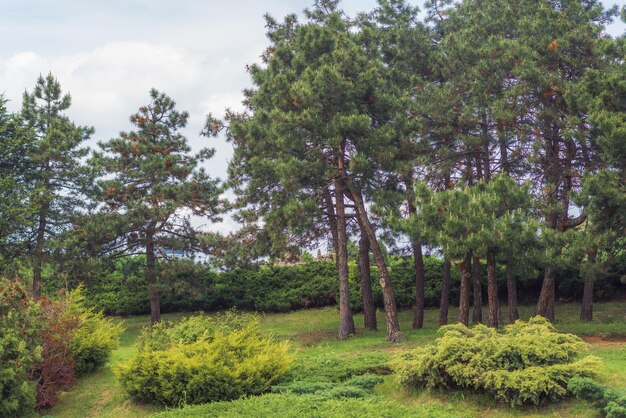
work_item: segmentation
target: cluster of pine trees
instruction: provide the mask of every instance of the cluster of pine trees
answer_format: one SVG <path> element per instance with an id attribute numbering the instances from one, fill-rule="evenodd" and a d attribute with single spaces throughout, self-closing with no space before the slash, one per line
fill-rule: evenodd
<path id="1" fill-rule="evenodd" d="M 190 252 L 203 246 L 189 219 L 193 214 L 213 220 L 224 210 L 225 202 L 220 199 L 221 186 L 197 165 L 212 156 L 213 150 L 205 149 L 193 154 L 180 130 L 187 125 L 188 114 L 176 110 L 174 100 L 156 90 L 150 91 L 150 102 L 129 118 L 135 129 L 98 145 L 101 150 L 92 152 L 83 144 L 93 133 L 93 128 L 77 126 L 63 113 L 71 106 L 71 95 L 63 94 L 59 82 L 50 74 L 46 77 L 40 76 L 32 92 L 24 92 L 22 111 L 17 114 L 8 114 L 4 101 L 0 102 L 0 194 L 2 203 L 0 209 L 0 257 L 4 275 L 18 275 L 25 269 L 32 273 L 33 298 L 38 299 L 42 296 L 42 275 L 44 268 L 52 269 L 49 275 L 86 276 L 88 268 L 99 268 L 98 260 L 141 254 L 146 256 L 145 276 L 150 290 L 152 323 L 160 320 L 156 264 L 156 258 L 165 256 L 165 250 L 177 249 Z"/>
<path id="2" fill-rule="evenodd" d="M 334 249 L 339 285 L 340 339 L 356 331 L 349 304 L 348 243 L 356 237 L 366 328 L 377 328 L 371 288 L 370 255 L 383 290 L 388 340 L 401 339 L 392 284 L 381 238 L 407 242 L 414 259 L 416 291 L 414 329 L 424 326 L 424 247 L 434 248 L 445 258 L 439 323 L 447 323 L 451 268 L 458 268 L 461 278 L 459 321 L 468 324 L 473 294 L 473 321 L 482 321 L 480 264 L 487 263 L 488 324 L 495 327 L 503 321 L 496 285 L 496 265 L 506 266 L 509 320 L 517 319 L 516 277 L 521 270 L 540 269 L 545 277 L 535 312 L 553 320 L 556 270 L 566 265 L 577 264 L 586 283 L 581 318 L 591 320 L 593 285 L 623 251 L 625 240 L 626 182 L 626 35 L 614 39 L 603 30 L 618 13 L 617 7 L 606 11 L 598 0 L 499 0 L 427 1 L 423 13 L 404 0 L 380 0 L 374 10 L 351 17 L 342 12 L 338 0 L 316 0 L 302 20 L 291 14 L 281 22 L 266 16 L 269 44 L 258 63 L 248 67 L 253 86 L 245 91 L 245 112 L 227 111 L 223 121 L 209 114 L 203 134 L 210 137 L 224 131 L 234 150 L 227 184 L 219 184 L 199 167 L 214 154 L 209 149 L 193 154 L 180 130 L 187 125 L 188 113 L 177 111 L 171 97 L 152 89 L 149 103 L 129 118 L 135 129 L 101 144 L 92 154 L 84 145 L 94 129 L 76 125 L 63 114 L 72 102 L 52 75 L 40 78 L 32 91 L 24 94 L 22 112 L 10 115 L 0 100 L 0 257 L 5 276 L 26 264 L 31 270 L 34 296 L 40 298 L 43 267 L 68 275 L 84 273 L 99 258 L 145 254 L 153 323 L 160 319 L 155 266 L 164 249 L 208 251 L 231 266 L 266 257 L 279 258 L 329 241 Z M 199 233 L 190 223 L 192 215 L 214 221 L 231 208 L 242 229 L 225 237 Z M 219 197 L 226 187 L 233 189 L 237 199 L 229 204 Z"/>
<path id="3" fill-rule="evenodd" d="M 593 282 L 623 249 L 624 239 L 626 99 L 625 37 L 615 39 L 604 33 L 604 25 L 617 15 L 617 8 L 606 10 L 595 0 L 529 1 L 428 1 L 423 16 L 405 0 L 382 0 L 374 11 L 349 18 L 341 10 L 338 0 L 319 0 L 306 12 L 304 23 L 292 14 L 280 22 L 267 16 L 269 45 L 260 63 L 249 67 L 253 85 L 246 93 L 244 113 L 229 112 L 223 122 L 209 116 L 207 130 L 213 132 L 225 127 L 236 152 L 230 166 L 230 181 L 238 195 L 239 220 L 247 226 L 241 234 L 262 232 L 276 253 L 291 252 L 329 236 L 336 256 L 340 293 L 340 339 L 355 331 L 348 300 L 347 248 L 350 237 L 359 235 L 361 276 L 367 327 L 376 327 L 370 289 L 369 254 L 373 255 L 384 297 L 388 340 L 401 338 L 389 272 L 381 248 L 379 231 L 408 236 L 415 263 L 416 294 L 414 328 L 423 326 L 424 296 L 423 246 L 438 247 L 446 261 L 443 271 L 440 324 L 447 323 L 451 267 L 461 270 L 460 323 L 469 322 L 470 295 L 474 293 L 474 321 L 481 321 L 480 262 L 487 262 L 489 325 L 496 326 L 501 320 L 495 277 L 497 262 L 507 266 L 509 318 L 517 319 L 515 276 L 521 269 L 540 268 L 545 275 L 536 313 L 554 319 L 555 271 L 566 263 L 580 264 L 586 283 L 582 319 L 590 319 Z"/>

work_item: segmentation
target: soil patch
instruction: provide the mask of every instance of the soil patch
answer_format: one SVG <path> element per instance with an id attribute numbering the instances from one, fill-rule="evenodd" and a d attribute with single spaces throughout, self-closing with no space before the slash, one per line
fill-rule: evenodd
<path id="1" fill-rule="evenodd" d="M 607 345 L 611 346 L 621 344 L 626 344 L 626 337 L 612 337 L 590 336 L 581 336 L 580 338 L 584 341 L 589 344 L 598 345 Z"/>
<path id="2" fill-rule="evenodd" d="M 300 342 L 304 345 L 309 347 L 318 345 L 323 342 L 335 337 L 335 333 L 330 331 L 314 331 L 310 332 L 302 333 L 294 335 L 293 339 Z"/>

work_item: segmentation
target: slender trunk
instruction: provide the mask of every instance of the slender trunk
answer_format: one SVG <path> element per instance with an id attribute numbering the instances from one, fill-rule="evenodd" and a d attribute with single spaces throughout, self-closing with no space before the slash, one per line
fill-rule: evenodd
<path id="1" fill-rule="evenodd" d="M 490 327 L 498 327 L 499 321 L 499 307 L 498 292 L 496 276 L 496 263 L 495 254 L 491 249 L 487 253 L 487 266 L 488 288 L 489 324 Z"/>
<path id="2" fill-rule="evenodd" d="M 508 156 L 508 151 L 507 147 L 505 134 L 501 131 L 498 135 L 501 159 L 501 163 L 502 169 L 506 174 L 510 175 L 510 166 Z"/>
<path id="3" fill-rule="evenodd" d="M 471 282 L 471 259 L 468 255 L 462 262 L 457 264 L 457 267 L 461 275 L 459 307 L 459 322 L 467 326 L 469 325 L 470 290 Z"/>
<path id="4" fill-rule="evenodd" d="M 334 254 L 334 259 L 337 271 L 338 270 L 337 261 L 338 246 L 337 229 L 337 223 L 335 213 L 335 209 L 330 192 L 328 190 L 324 195 L 324 197 L 330 230 Z"/>
<path id="5" fill-rule="evenodd" d="M 355 327 L 350 307 L 349 294 L 349 284 L 348 265 L 347 242 L 346 223 L 344 197 L 343 186 L 340 180 L 335 179 L 335 202 L 337 229 L 337 266 L 339 285 L 339 294 L 340 316 L 338 338 L 341 340 L 347 339 L 349 335 L 355 333 Z M 341 157 L 339 165 L 341 168 L 342 162 Z"/>
<path id="6" fill-rule="evenodd" d="M 423 256 L 421 242 L 412 242 L 412 248 L 415 272 L 416 293 L 414 317 L 412 325 L 413 329 L 420 329 L 423 327 L 424 317 L 425 295 L 425 274 Z M 413 190 L 413 184 L 410 178 L 405 179 L 405 184 L 407 192 L 407 203 L 409 216 L 417 214 L 417 209 L 415 205 L 415 196 Z"/>
<path id="7" fill-rule="evenodd" d="M 553 275 L 553 279 L 549 282 L 550 290 L 550 294 L 549 305 L 548 303 L 546 314 L 548 319 L 552 322 L 554 322 L 555 318 L 555 300 L 556 280 Z"/>
<path id="8" fill-rule="evenodd" d="M 45 204 L 40 211 L 38 228 L 36 238 L 35 248 L 33 260 L 33 299 L 37 300 L 41 298 L 42 267 L 43 263 L 43 250 L 45 235 L 45 230 L 47 222 Z"/>
<path id="9" fill-rule="evenodd" d="M 587 322 L 592 321 L 593 315 L 593 298 L 594 278 L 590 275 L 584 278 L 584 287 L 580 319 Z M 597 248 L 594 246 L 588 255 L 588 263 L 595 263 L 597 254 Z"/>
<path id="10" fill-rule="evenodd" d="M 536 309 L 535 314 L 540 315 L 551 321 L 554 321 L 554 294 L 555 282 L 553 268 L 548 266 L 544 270 L 544 276 L 541 290 Z"/>
<path id="11" fill-rule="evenodd" d="M 39 212 L 39 219 L 33 256 L 33 299 L 37 300 L 41 298 L 42 294 L 42 271 L 44 254 L 45 234 L 47 225 L 50 203 L 44 196 Z M 43 179 L 43 188 L 47 193 L 50 183 L 48 179 Z M 45 169 L 49 170 L 49 162 L 45 161 Z"/>
<path id="12" fill-rule="evenodd" d="M 518 303 L 517 299 L 517 295 L 516 280 L 513 270 L 511 262 L 507 260 L 506 266 L 507 288 L 507 298 L 509 319 L 511 323 L 512 323 L 519 319 Z"/>
<path id="13" fill-rule="evenodd" d="M 490 152 L 489 147 L 491 140 L 490 132 L 488 122 L 487 113 L 483 111 L 482 120 L 482 124 L 483 148 L 482 153 L 483 161 L 484 177 L 482 177 L 485 181 L 489 182 L 491 178 L 491 171 Z"/>
<path id="14" fill-rule="evenodd" d="M 481 159 L 477 157 L 477 158 L 474 159 L 474 164 L 476 168 L 476 177 L 477 181 L 480 181 L 483 177 L 482 166 Z M 468 180 L 468 185 L 473 185 L 473 178 L 472 178 Z M 480 151 L 477 152 L 480 154 Z M 471 167 L 470 170 L 471 172 Z"/>
<path id="15" fill-rule="evenodd" d="M 482 293 L 481 278 L 481 274 L 480 257 L 473 257 L 472 262 L 472 282 L 473 304 L 474 302 L 473 311 L 472 322 L 475 324 L 483 322 L 482 313 Z"/>
<path id="16" fill-rule="evenodd" d="M 359 274 L 361 285 L 361 293 L 363 301 L 364 319 L 364 325 L 366 330 L 376 330 L 377 328 L 376 310 L 374 302 L 371 284 L 370 256 L 369 255 L 370 250 L 369 241 L 364 232 L 361 232 L 361 236 L 359 242 L 359 258 L 358 262 Z"/>
<path id="17" fill-rule="evenodd" d="M 153 237 L 149 235 L 146 242 L 146 270 L 145 272 L 150 294 L 151 325 L 160 322 L 160 306 L 156 276 L 156 260 L 154 246 Z"/>
<path id="18" fill-rule="evenodd" d="M 584 283 L 584 287 L 582 303 L 580 318 L 583 321 L 590 322 L 593 318 L 593 296 L 594 280 L 586 279 Z"/>
<path id="19" fill-rule="evenodd" d="M 451 264 L 449 260 L 444 260 L 442 271 L 442 278 L 443 280 L 441 294 L 439 316 L 439 325 L 446 325 L 448 321 L 449 301 L 449 296 L 451 284 Z"/>
<path id="20" fill-rule="evenodd" d="M 33 299 L 37 300 L 41 298 L 41 273 L 43 262 L 43 241 L 45 236 L 46 224 L 46 220 L 45 216 L 41 215 L 39 217 L 39 226 L 37 229 L 37 240 L 35 244 L 35 251 L 33 259 Z"/>
<path id="21" fill-rule="evenodd" d="M 358 217 L 364 228 L 370 244 L 379 273 L 379 280 L 382 290 L 384 303 L 387 332 L 387 340 L 396 342 L 401 341 L 404 337 L 400 330 L 395 299 L 390 276 L 378 241 L 373 227 L 367 215 L 362 198 L 358 193 L 351 192 Z"/>
<path id="22" fill-rule="evenodd" d="M 425 297 L 425 274 L 422 249 L 421 244 L 415 242 L 412 246 L 414 261 L 416 288 L 416 296 L 415 309 L 412 327 L 414 329 L 420 329 L 423 327 L 424 319 Z"/>
<path id="23" fill-rule="evenodd" d="M 546 266 L 544 269 L 544 276 L 542 286 L 535 311 L 535 315 L 540 315 L 552 321 L 554 320 L 555 284 L 554 271 L 551 266 Z M 548 215 L 546 220 L 549 227 L 556 230 L 558 225 L 558 216 L 555 212 Z"/>

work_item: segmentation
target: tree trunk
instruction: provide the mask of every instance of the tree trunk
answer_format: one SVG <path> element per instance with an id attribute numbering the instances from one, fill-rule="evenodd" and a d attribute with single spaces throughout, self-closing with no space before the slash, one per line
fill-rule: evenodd
<path id="1" fill-rule="evenodd" d="M 491 140 L 490 130 L 488 122 L 487 113 L 483 111 L 482 118 L 482 132 L 483 148 L 482 152 L 484 175 L 483 179 L 488 182 L 491 180 L 491 166 L 490 157 L 491 153 L 489 147 Z"/>
<path id="2" fill-rule="evenodd" d="M 360 195 L 356 193 L 351 192 L 358 217 L 364 228 L 374 255 L 374 257 L 379 273 L 379 281 L 382 289 L 385 311 L 385 315 L 387 331 L 387 340 L 395 342 L 401 341 L 404 337 L 400 330 L 395 299 L 390 276 L 379 244 L 373 227 L 367 215 L 364 204 Z"/>
<path id="3" fill-rule="evenodd" d="M 499 307 L 498 292 L 496 276 L 496 263 L 495 254 L 491 249 L 487 253 L 487 267 L 488 289 L 488 299 L 489 315 L 488 322 L 490 327 L 498 327 L 499 323 Z"/>
<path id="4" fill-rule="evenodd" d="M 423 257 L 421 244 L 417 243 L 418 244 L 412 244 L 412 248 L 413 252 L 415 273 L 416 289 L 416 294 L 415 309 L 412 327 L 414 329 L 420 329 L 423 327 L 424 319 L 425 295 L 425 275 Z"/>
<path id="5" fill-rule="evenodd" d="M 461 275 L 459 307 L 459 322 L 467 326 L 469 325 L 470 296 L 471 276 L 471 259 L 468 255 L 462 262 L 457 264 L 457 267 Z"/>
<path id="6" fill-rule="evenodd" d="M 156 261 L 153 238 L 151 235 L 146 238 L 146 269 L 145 274 L 149 289 L 151 317 L 151 325 L 160 322 L 160 306 L 156 276 Z"/>
<path id="7" fill-rule="evenodd" d="M 594 280 L 586 279 L 584 283 L 584 287 L 582 303 L 580 318 L 583 321 L 589 322 L 592 321 L 593 315 L 593 296 Z"/>
<path id="8" fill-rule="evenodd" d="M 439 325 L 446 325 L 448 321 L 449 300 L 449 296 L 451 284 L 451 264 L 449 260 L 444 260 L 442 272 L 442 278 L 443 280 L 441 294 L 439 316 Z"/>
<path id="9" fill-rule="evenodd" d="M 332 201 L 332 198 L 328 190 L 324 195 L 328 220 L 330 227 L 334 255 L 333 259 L 334 259 L 337 271 L 338 271 L 337 258 L 338 248 L 337 227 L 337 223 L 335 213 L 335 207 Z"/>
<path id="10" fill-rule="evenodd" d="M 473 307 L 473 311 L 472 322 L 475 324 L 483 322 L 482 313 L 482 293 L 481 278 L 481 274 L 480 257 L 473 257 L 472 262 L 472 288 L 474 306 Z"/>
<path id="11" fill-rule="evenodd" d="M 421 242 L 412 242 L 412 248 L 415 272 L 416 294 L 414 315 L 412 327 L 414 329 L 420 329 L 423 327 L 424 317 L 425 295 L 425 274 L 423 256 Z M 415 196 L 413 190 L 413 183 L 410 178 L 405 179 L 405 184 L 407 192 L 407 203 L 409 216 L 417 214 L 417 209 L 415 205 Z"/>
<path id="12" fill-rule="evenodd" d="M 35 249 L 33 256 L 33 299 L 37 300 L 41 298 L 42 293 L 41 289 L 42 285 L 43 249 L 44 248 L 45 232 L 47 224 L 47 214 L 49 206 L 48 202 L 46 200 L 42 205 L 39 215 L 39 221 L 36 238 Z M 47 181 L 46 183 L 46 191 L 47 189 Z"/>
<path id="13" fill-rule="evenodd" d="M 554 297 L 555 281 L 552 267 L 546 267 L 544 271 L 544 277 L 541 290 L 536 309 L 535 314 L 540 315 L 551 321 L 554 321 Z"/>
<path id="14" fill-rule="evenodd" d="M 516 280 L 511 263 L 510 261 L 507 261 L 506 266 L 507 288 L 507 298 L 509 319 L 511 323 L 512 323 L 519 319 L 518 303 L 517 299 L 517 295 Z"/>
<path id="15" fill-rule="evenodd" d="M 544 276 L 541 290 L 534 315 L 540 315 L 551 321 L 554 321 L 555 284 L 554 272 L 552 267 L 546 266 L 544 270 Z M 551 229 L 557 230 L 558 224 L 558 214 L 552 213 L 547 216 L 546 222 Z M 553 149 L 552 152 L 556 152 Z"/>
<path id="16" fill-rule="evenodd" d="M 508 152 L 505 135 L 503 131 L 500 131 L 498 135 L 501 159 L 501 164 L 502 170 L 508 175 L 510 175 L 510 166 L 508 156 Z"/>
<path id="17" fill-rule="evenodd" d="M 349 292 L 348 258 L 347 247 L 347 239 L 345 210 L 343 186 L 340 180 L 335 180 L 335 201 L 337 232 L 337 256 L 336 254 L 339 285 L 340 320 L 339 325 L 338 338 L 341 340 L 347 339 L 349 335 L 355 333 L 355 327 L 350 307 Z"/>
<path id="18" fill-rule="evenodd" d="M 376 330 L 377 328 L 376 309 L 374 303 L 371 285 L 371 275 L 369 251 L 370 251 L 369 240 L 362 230 L 359 242 L 359 261 L 358 259 L 359 274 L 361 285 L 361 293 L 363 301 L 364 319 L 364 325 L 366 330 Z"/>
<path id="19" fill-rule="evenodd" d="M 593 299 L 594 277 L 585 277 L 582 304 L 580 318 L 583 321 L 589 322 L 592 321 L 593 315 Z M 595 263 L 597 254 L 597 248 L 593 247 L 589 253 L 588 258 L 589 263 Z"/>

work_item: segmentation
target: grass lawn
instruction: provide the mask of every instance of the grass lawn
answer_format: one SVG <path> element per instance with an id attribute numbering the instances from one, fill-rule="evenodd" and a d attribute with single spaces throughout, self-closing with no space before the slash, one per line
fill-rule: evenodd
<path id="1" fill-rule="evenodd" d="M 348 399 L 318 403 L 314 398 L 293 395 L 273 394 L 232 402 L 169 411 L 168 416 L 387 416 L 447 416 L 488 417 L 533 416 L 595 417 L 599 414 L 592 406 L 582 401 L 570 400 L 544 408 L 511 409 L 480 394 L 461 392 L 442 392 L 408 391 L 402 388 L 388 372 L 386 363 L 394 351 L 432 342 L 436 336 L 438 310 L 427 309 L 424 329 L 416 331 L 411 330 L 412 312 L 403 310 L 400 314 L 401 327 L 408 339 L 398 345 L 385 342 L 384 321 L 382 312 L 377 312 L 380 331 L 366 332 L 361 329 L 347 341 L 338 341 L 335 337 L 338 313 L 334 307 L 281 314 L 263 315 L 262 325 L 279 337 L 289 339 L 296 353 L 295 367 L 287 378 L 293 381 L 322 380 L 339 382 L 357 374 L 371 372 L 383 375 L 384 381 L 376 387 L 376 396 L 368 399 Z M 45 414 L 55 417 L 138 417 L 149 416 L 164 410 L 158 406 L 137 404 L 130 400 L 110 370 L 110 365 L 128 358 L 134 354 L 134 343 L 141 327 L 149 323 L 148 315 L 123 319 L 125 330 L 120 348 L 114 352 L 110 364 L 89 377 L 79 380 L 72 390 L 62 394 L 60 403 Z M 579 304 L 558 305 L 556 327 L 561 331 L 574 333 L 583 337 L 589 344 L 589 352 L 603 359 L 604 369 L 599 381 L 613 389 L 626 391 L 626 312 L 624 303 L 594 304 L 594 320 L 591 324 L 579 322 Z M 533 310 L 531 306 L 521 308 L 522 319 L 527 319 Z M 165 314 L 162 319 L 175 321 L 184 314 Z M 355 319 L 358 328 L 363 325 L 363 317 L 356 314 Z M 450 317 L 455 319 L 457 312 L 451 308 Z"/>

